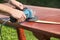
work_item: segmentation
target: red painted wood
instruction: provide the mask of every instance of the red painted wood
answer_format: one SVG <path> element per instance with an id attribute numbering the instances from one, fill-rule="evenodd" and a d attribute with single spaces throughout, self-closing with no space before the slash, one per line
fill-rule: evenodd
<path id="1" fill-rule="evenodd" d="M 53 8 L 43 7 L 31 6 L 26 6 L 29 8 L 33 10 L 35 14 L 38 18 L 38 19 L 43 20 L 51 21 L 55 21 L 60 22 L 60 18 L 59 20 L 60 16 L 60 9 Z"/>
<path id="2" fill-rule="evenodd" d="M 60 22 L 60 9 L 52 8 L 42 7 L 32 6 L 28 6 L 26 7 L 30 8 L 35 11 L 36 14 L 35 15 L 39 18 L 37 19 L 42 20 L 51 21 Z M 43 31 L 54 34 L 58 35 L 60 35 L 60 25 L 48 24 L 39 23 L 31 22 L 24 22 L 26 23 L 22 23 L 21 25 L 26 26 L 26 27 L 35 29 Z M 60 36 L 59 36 L 59 37 L 60 37 Z"/>
<path id="3" fill-rule="evenodd" d="M 21 27 L 29 30 L 34 31 L 39 33 L 40 32 L 43 34 L 50 36 L 59 37 L 60 39 L 60 25 L 50 24 L 46 24 L 33 22 L 23 22 L 25 23 L 21 23 L 20 25 L 17 24 L 7 23 L 8 25 L 19 26 L 23 26 Z M 36 14 L 35 15 L 39 18 L 37 19 L 42 20 L 51 21 L 60 22 L 60 9 L 52 8 L 41 7 L 33 6 L 26 6 L 34 10 Z"/>
<path id="4" fill-rule="evenodd" d="M 19 40 L 26 40 L 25 33 L 24 34 L 24 29 L 20 28 L 17 28 L 17 31 Z"/>
<path id="5" fill-rule="evenodd" d="M 48 24 L 37 23 L 33 22 L 27 22 L 20 24 L 29 28 L 32 28 L 38 30 L 43 31 L 54 34 L 59 35 L 60 35 L 60 25 L 56 25 Z"/>

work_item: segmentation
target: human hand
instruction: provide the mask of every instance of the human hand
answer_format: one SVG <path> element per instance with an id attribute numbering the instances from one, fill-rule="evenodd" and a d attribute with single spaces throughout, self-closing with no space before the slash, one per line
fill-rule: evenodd
<path id="1" fill-rule="evenodd" d="M 21 22 L 25 21 L 26 17 L 26 16 L 23 11 L 22 11 L 15 9 L 13 8 L 15 7 L 12 7 L 6 4 L 7 5 L 3 4 L 0 4 L 0 9 L 5 12 L 6 12 L 4 15 L 8 14 L 6 15 L 11 16 L 17 19 L 18 21 L 16 22 Z"/>
<path id="2" fill-rule="evenodd" d="M 18 20 L 17 22 L 22 22 L 26 20 L 26 16 L 25 16 L 24 12 L 17 10 L 12 11 L 10 12 L 11 16 L 12 16 Z"/>
<path id="3" fill-rule="evenodd" d="M 23 4 L 15 0 L 12 0 L 10 1 L 11 3 L 12 4 L 16 7 L 23 10 L 24 7 Z"/>

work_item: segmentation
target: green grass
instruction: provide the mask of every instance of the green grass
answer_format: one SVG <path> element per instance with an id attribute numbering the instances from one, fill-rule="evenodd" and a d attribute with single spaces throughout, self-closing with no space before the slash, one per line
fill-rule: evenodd
<path id="1" fill-rule="evenodd" d="M 16 34 L 16 29 L 12 27 L 8 26 L 3 26 L 2 28 L 2 32 L 3 40 L 18 40 L 17 33 Z M 34 37 L 32 32 L 25 30 L 25 32 L 27 40 L 36 40 L 38 39 Z M 51 40 L 58 40 L 60 39 L 54 38 L 52 36 Z M 1 37 L 0 39 L 1 40 Z"/>
<path id="2" fill-rule="evenodd" d="M 2 32 L 3 40 L 18 40 L 17 34 L 15 29 L 13 27 L 3 26 L 2 28 Z"/>

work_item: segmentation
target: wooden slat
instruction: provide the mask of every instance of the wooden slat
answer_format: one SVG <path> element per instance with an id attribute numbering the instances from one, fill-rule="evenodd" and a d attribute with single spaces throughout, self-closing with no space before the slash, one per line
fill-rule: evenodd
<path id="1" fill-rule="evenodd" d="M 33 22 L 22 22 L 24 23 L 20 23 L 19 25 L 18 24 L 6 23 L 10 25 L 12 24 L 13 26 L 17 26 L 21 25 L 24 27 L 21 27 L 29 30 L 35 30 L 42 31 L 42 33 L 47 34 L 51 35 L 49 36 L 59 37 L 60 39 L 60 25 L 48 24 L 39 23 Z M 30 6 L 26 6 L 34 10 L 36 14 L 35 15 L 40 19 L 38 20 L 42 20 L 51 21 L 60 22 L 60 9 L 52 8 L 40 7 Z"/>
<path id="2" fill-rule="evenodd" d="M 31 9 L 32 9 L 35 14 L 38 18 L 38 19 L 42 20 L 51 21 L 55 21 L 60 22 L 60 18 L 59 20 L 60 16 L 60 9 L 53 8 L 43 7 L 31 6 L 26 6 Z"/>

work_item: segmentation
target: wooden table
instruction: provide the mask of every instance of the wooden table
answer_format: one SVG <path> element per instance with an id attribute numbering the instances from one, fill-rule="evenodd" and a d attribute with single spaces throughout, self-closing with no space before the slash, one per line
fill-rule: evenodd
<path id="1" fill-rule="evenodd" d="M 24 22 L 19 24 L 7 22 L 6 24 L 9 25 L 13 26 L 18 27 L 19 31 L 20 29 L 21 28 L 26 29 L 32 31 L 35 36 L 40 40 L 50 40 L 50 37 L 55 37 L 60 38 L 60 25 L 52 24 L 46 24 L 33 22 Z M 37 16 L 39 20 L 43 20 L 50 21 L 60 22 L 60 9 L 52 8 L 41 7 L 33 6 L 28 6 L 26 7 L 30 8 L 35 11 L 35 15 Z M 26 6 L 26 5 L 25 4 L 25 6 Z M 3 15 L 3 17 L 4 17 L 4 16 Z M 1 22 L 2 22 L 2 21 L 1 20 Z M 20 28 L 19 29 L 19 27 L 20 27 Z M 19 38 L 20 38 L 20 37 L 19 36 Z"/>

